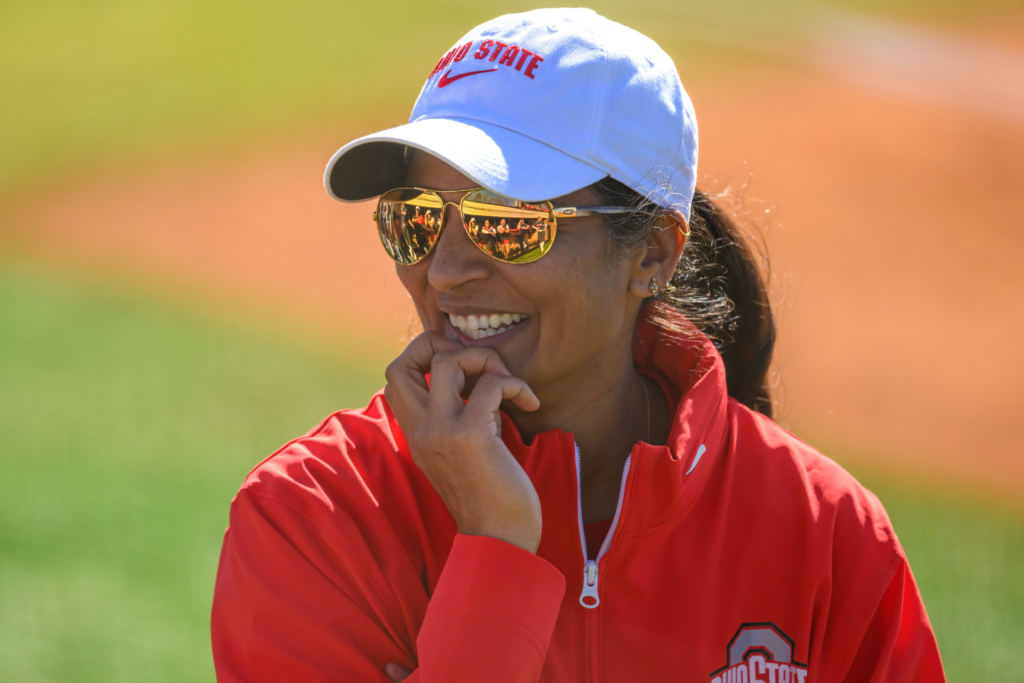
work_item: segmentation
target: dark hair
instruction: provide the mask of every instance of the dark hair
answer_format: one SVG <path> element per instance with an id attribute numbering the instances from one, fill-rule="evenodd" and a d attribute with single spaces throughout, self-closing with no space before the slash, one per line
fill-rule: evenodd
<path id="1" fill-rule="evenodd" d="M 771 417 L 773 413 L 768 374 L 776 337 L 776 329 L 765 278 L 759 269 L 755 254 L 746 243 L 737 224 L 704 192 L 697 190 L 693 198 L 690 224 L 690 238 L 669 284 L 674 288 L 648 300 L 640 314 L 651 315 L 658 323 L 653 306 L 655 301 L 664 301 L 678 310 L 714 343 L 724 361 L 729 395 L 750 408 Z M 635 209 L 629 214 L 606 216 L 612 244 L 626 250 L 632 250 L 645 244 L 657 217 L 665 210 L 622 183 L 609 177 L 590 186 L 605 205 L 629 206 Z"/>

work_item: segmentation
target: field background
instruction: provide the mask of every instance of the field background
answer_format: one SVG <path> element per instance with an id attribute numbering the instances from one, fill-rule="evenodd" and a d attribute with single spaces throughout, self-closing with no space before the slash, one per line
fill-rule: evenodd
<path id="1" fill-rule="evenodd" d="M 327 199 L 319 180 L 329 154 L 355 135 L 403 122 L 426 73 L 467 28 L 494 15 L 538 5 L 481 2 L 388 3 L 8 0 L 0 4 L 0 614 L 0 681 L 213 681 L 207 622 L 218 553 L 231 497 L 251 466 L 337 408 L 359 406 L 382 384 L 382 369 L 413 331 L 412 310 L 368 223 L 366 206 L 342 206 Z M 806 2 L 638 0 L 590 6 L 657 39 L 675 59 L 701 120 L 701 184 L 726 194 L 752 238 L 766 245 L 782 330 L 775 370 L 780 421 L 850 469 L 885 502 L 915 571 L 952 681 L 1024 681 L 1024 441 L 1021 436 L 1024 312 L 1024 3 L 1007 0 L 858 0 Z"/>

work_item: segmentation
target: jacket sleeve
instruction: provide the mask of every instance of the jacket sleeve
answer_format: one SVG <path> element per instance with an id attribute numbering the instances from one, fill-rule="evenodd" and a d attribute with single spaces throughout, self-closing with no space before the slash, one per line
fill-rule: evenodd
<path id="1" fill-rule="evenodd" d="M 903 557 L 882 597 L 862 639 L 851 666 L 843 680 L 847 683 L 878 683 L 943 682 L 945 678 L 935 636 L 907 560 Z"/>
<path id="2" fill-rule="evenodd" d="M 456 683 L 461 681 L 532 682 L 539 678 L 564 591 L 564 577 L 552 564 L 528 552 L 492 538 L 458 535 L 421 622 L 402 611 L 401 591 L 424 591 L 421 581 L 415 586 L 382 585 L 380 570 L 350 561 L 328 535 L 321 533 L 310 520 L 282 501 L 262 498 L 242 491 L 233 503 L 229 529 L 222 548 L 211 617 L 212 645 L 217 678 L 222 683 L 371 681 L 389 683 L 382 669 L 391 661 L 416 671 L 407 681 Z"/>

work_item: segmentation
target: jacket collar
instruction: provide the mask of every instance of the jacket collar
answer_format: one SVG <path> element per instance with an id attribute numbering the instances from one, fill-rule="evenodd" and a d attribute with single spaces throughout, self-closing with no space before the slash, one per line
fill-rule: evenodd
<path id="1" fill-rule="evenodd" d="M 632 450 L 630 470 L 622 505 L 620 527 L 624 533 L 639 533 L 673 520 L 685 513 L 700 494 L 727 444 L 727 391 L 724 364 L 712 342 L 679 313 L 666 304 L 656 303 L 648 307 L 638 323 L 634 341 L 634 363 L 636 368 L 659 383 L 673 411 L 674 419 L 666 447 L 639 442 Z M 531 478 L 541 500 L 546 528 L 556 532 L 577 534 L 577 491 L 574 436 L 557 429 L 538 435 L 529 446 L 524 445 L 512 420 L 503 414 L 503 440 Z"/>

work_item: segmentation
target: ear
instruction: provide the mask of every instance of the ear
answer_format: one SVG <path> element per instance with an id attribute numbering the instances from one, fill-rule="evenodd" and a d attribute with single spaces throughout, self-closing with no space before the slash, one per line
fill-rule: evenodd
<path id="1" fill-rule="evenodd" d="M 658 292 L 662 291 L 668 284 L 684 251 L 689 234 L 688 224 L 682 212 L 676 210 L 663 213 L 657 220 L 648 241 L 646 251 L 640 254 L 633 263 L 633 273 L 629 285 L 629 292 L 641 299 L 656 295 L 651 291 L 651 284 L 654 280 Z"/>

